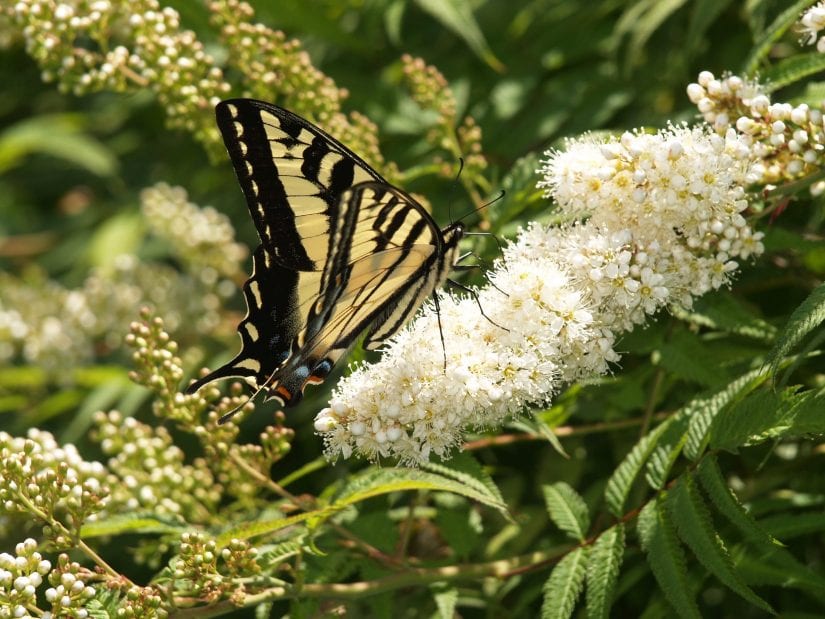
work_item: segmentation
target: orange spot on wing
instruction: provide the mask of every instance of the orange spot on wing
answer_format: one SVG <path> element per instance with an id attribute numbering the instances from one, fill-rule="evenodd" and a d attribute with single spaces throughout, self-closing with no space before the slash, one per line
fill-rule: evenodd
<path id="1" fill-rule="evenodd" d="M 278 385 L 275 390 L 285 402 L 289 402 L 293 397 L 291 392 L 281 385 Z"/>

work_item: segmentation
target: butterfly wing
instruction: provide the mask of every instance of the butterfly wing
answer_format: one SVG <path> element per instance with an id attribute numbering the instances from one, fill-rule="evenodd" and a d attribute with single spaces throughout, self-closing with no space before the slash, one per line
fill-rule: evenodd
<path id="1" fill-rule="evenodd" d="M 216 108 L 217 120 L 262 243 L 253 254 L 254 271 L 243 288 L 248 312 L 238 327 L 243 346 L 235 359 L 188 386 L 189 394 L 211 381 L 232 376 L 243 377 L 288 405 L 298 402 L 306 384 L 320 382 L 363 332 L 368 333 L 363 345 L 372 350 L 397 331 L 447 275 L 461 231 L 452 226 L 448 242 L 428 213 L 414 199 L 385 181 L 354 153 L 318 128 L 290 112 L 262 102 L 242 99 L 221 102 Z"/>
<path id="2" fill-rule="evenodd" d="M 261 386 L 289 356 L 296 339 L 305 327 L 321 292 L 321 282 L 332 243 L 331 234 L 339 219 L 340 197 L 356 183 L 365 181 L 385 182 L 379 174 L 349 149 L 317 127 L 289 111 L 263 102 L 247 99 L 221 101 L 216 107 L 216 119 L 262 244 L 253 252 L 253 274 L 243 287 L 248 312 L 238 328 L 242 343 L 241 351 L 228 363 L 190 385 L 186 391 L 192 393 L 209 382 L 233 376 L 246 378 Z"/>
<path id="3" fill-rule="evenodd" d="M 263 102 L 247 99 L 233 99 L 220 102 L 216 107 L 217 121 L 263 246 L 271 257 L 285 267 L 302 271 L 323 270 L 327 257 L 332 227 L 338 221 L 341 196 L 355 184 L 370 181 L 386 182 L 378 173 L 349 149 L 317 127 L 289 111 Z"/>
<path id="4" fill-rule="evenodd" d="M 368 350 L 377 348 L 400 328 L 443 280 L 451 264 L 457 240 L 446 245 L 441 232 L 423 208 L 401 190 L 382 183 L 361 183 L 345 195 L 341 207 L 341 219 L 335 233 L 340 235 L 331 251 L 315 313 L 299 336 L 295 353 L 272 377 L 270 395 L 288 404 L 298 400 L 306 384 L 322 382 L 337 361 L 355 342 L 361 334 L 366 333 L 364 345 Z"/>

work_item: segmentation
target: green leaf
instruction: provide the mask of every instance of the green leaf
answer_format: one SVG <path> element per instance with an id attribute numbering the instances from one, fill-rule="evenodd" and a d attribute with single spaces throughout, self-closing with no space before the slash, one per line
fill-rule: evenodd
<path id="1" fill-rule="evenodd" d="M 734 451 L 743 446 L 764 440 L 782 434 L 790 428 L 793 422 L 791 412 L 795 406 L 806 399 L 810 394 L 798 394 L 788 390 L 778 393 L 766 388 L 753 393 L 732 407 L 714 421 L 710 434 L 710 444 L 713 448 Z"/>
<path id="2" fill-rule="evenodd" d="M 543 588 L 543 601 L 541 613 L 541 619 L 565 619 L 571 616 L 584 585 L 587 565 L 587 549 L 580 546 L 567 555 L 555 566 Z"/>
<path id="3" fill-rule="evenodd" d="M 790 28 L 795 24 L 803 11 L 819 0 L 799 0 L 779 15 L 763 33 L 761 37 L 757 40 L 743 66 L 742 73 L 751 76 L 759 69 L 759 65 L 768 55 L 772 47 L 784 34 Z"/>
<path id="4" fill-rule="evenodd" d="M 481 493 L 486 493 L 493 497 L 498 504 L 505 505 L 505 501 L 499 489 L 489 474 L 472 454 L 464 452 L 458 454 L 448 461 L 444 463 L 427 462 L 421 466 L 421 470 L 427 470 L 454 480 Z"/>
<path id="5" fill-rule="evenodd" d="M 685 415 L 677 415 L 667 429 L 661 436 L 647 463 L 645 478 L 649 485 L 655 489 L 662 489 L 668 480 L 669 474 L 687 439 L 687 430 L 690 418 Z"/>
<path id="6" fill-rule="evenodd" d="M 613 601 L 625 547 L 625 527 L 624 523 L 619 523 L 602 533 L 592 546 L 589 553 L 587 569 L 587 580 L 586 603 L 588 619 L 607 619 Z"/>
<path id="7" fill-rule="evenodd" d="M 469 48 L 483 61 L 494 70 L 498 72 L 503 72 L 505 67 L 495 56 L 489 46 L 472 12 L 472 4 L 458 0 L 415 0 L 421 9 L 433 16 L 439 23 L 465 41 Z"/>
<path id="8" fill-rule="evenodd" d="M 776 374 L 782 361 L 799 342 L 825 320 L 825 284 L 822 284 L 813 291 L 794 311 L 777 337 L 776 342 L 767 359 L 771 375 Z"/>
<path id="9" fill-rule="evenodd" d="M 608 508 L 613 515 L 619 518 L 624 514 L 625 504 L 633 483 L 650 455 L 657 445 L 659 439 L 672 422 L 672 418 L 661 424 L 642 438 L 632 449 L 613 473 L 607 483 L 605 490 L 605 497 Z"/>
<path id="10" fill-rule="evenodd" d="M 512 221 L 518 221 L 519 216 L 532 207 L 544 203 L 543 190 L 536 188 L 536 171 L 541 165 L 541 159 L 537 153 L 530 153 L 516 161 L 501 181 L 500 186 L 505 192 L 504 197 L 490 205 L 490 219 L 497 232 L 501 231 L 503 226 Z"/>
<path id="11" fill-rule="evenodd" d="M 348 481 L 330 504 L 329 509 L 338 510 L 371 498 L 393 492 L 412 490 L 427 490 L 451 492 L 479 502 L 506 514 L 507 507 L 500 495 L 472 476 L 455 472 L 444 467 L 444 475 L 435 474 L 423 470 L 402 468 L 384 469 L 371 468 Z"/>
<path id="12" fill-rule="evenodd" d="M 813 512 L 799 513 L 787 513 L 777 514 L 763 518 L 759 523 L 774 535 L 785 540 L 814 533 L 819 533 L 825 530 L 825 519 L 821 511 L 817 510 Z"/>
<path id="13" fill-rule="evenodd" d="M 754 593 L 736 572 L 727 550 L 715 531 L 710 512 L 690 475 L 683 475 L 668 493 L 666 503 L 681 539 L 692 551 L 701 564 L 720 581 L 733 591 L 752 604 L 770 613 L 775 614 L 770 605 Z"/>
<path id="14" fill-rule="evenodd" d="M 471 552 L 479 546 L 483 529 L 480 516 L 477 510 L 469 509 L 466 501 L 464 506 L 450 508 L 445 506 L 437 510 L 435 519 L 439 532 L 447 544 L 457 557 L 464 558 L 469 557 Z"/>
<path id="15" fill-rule="evenodd" d="M 330 465 L 330 464 L 326 457 L 320 456 L 300 467 L 279 480 L 277 482 L 281 487 L 285 487 L 303 477 L 318 470 L 324 469 Z"/>
<path id="16" fill-rule="evenodd" d="M 691 417 L 684 452 L 687 457 L 695 461 L 701 456 L 710 438 L 710 430 L 714 420 L 720 412 L 729 404 L 736 399 L 751 391 L 764 382 L 767 375 L 763 367 L 749 372 L 739 377 L 709 397 L 697 398 L 685 406 L 679 413 Z"/>
<path id="17" fill-rule="evenodd" d="M 407 3 L 405 0 L 394 0 L 388 4 L 384 12 L 384 24 L 388 39 L 395 47 L 402 47 L 402 38 L 401 34 L 403 18 Z"/>
<path id="18" fill-rule="evenodd" d="M 781 434 L 786 437 L 819 436 L 825 434 L 825 391 L 821 391 L 817 393 L 808 392 L 802 394 L 787 416 L 791 422 L 788 430 Z"/>
<path id="19" fill-rule="evenodd" d="M 583 498 L 570 486 L 564 482 L 543 486 L 544 499 L 551 519 L 557 527 L 574 539 L 584 543 L 590 524 L 590 520 L 587 506 Z"/>
<path id="20" fill-rule="evenodd" d="M 779 586 L 785 588 L 791 588 L 804 591 L 814 596 L 819 602 L 818 606 L 822 608 L 825 603 L 825 579 L 817 572 L 802 564 L 783 548 L 773 547 L 771 551 L 755 556 L 744 554 L 737 559 L 737 569 L 749 583 Z"/>
<path id="21" fill-rule="evenodd" d="M 660 365 L 682 379 L 688 381 L 711 387 L 715 386 L 725 379 L 725 373 L 721 368 L 715 357 L 709 352 L 708 348 L 696 335 L 685 330 L 681 329 L 674 332 L 669 339 L 662 344 Z"/>
<path id="22" fill-rule="evenodd" d="M 303 546 L 303 535 L 299 535 L 294 539 L 268 546 L 263 546 L 259 548 L 259 553 L 255 561 L 265 570 L 272 570 L 285 561 L 301 553 Z"/>
<path id="23" fill-rule="evenodd" d="M 777 331 L 775 327 L 754 314 L 752 310 L 733 295 L 728 292 L 718 291 L 714 294 L 700 297 L 691 309 L 677 307 L 671 309 L 671 313 L 681 320 L 706 328 L 735 334 L 765 342 L 773 340 Z"/>
<path id="24" fill-rule="evenodd" d="M 684 553 L 663 504 L 664 500 L 660 496 L 646 504 L 638 516 L 637 527 L 641 544 L 657 582 L 678 615 L 684 618 L 697 619 L 701 617 L 689 584 Z"/>
<path id="25" fill-rule="evenodd" d="M 530 416 L 512 420 L 507 426 L 522 432 L 536 436 L 539 436 L 548 441 L 555 451 L 565 458 L 569 458 L 558 437 L 553 431 L 553 429 L 543 418 L 543 414 L 539 413 Z"/>
<path id="26" fill-rule="evenodd" d="M 640 57 L 645 44 L 660 26 L 672 15 L 685 4 L 687 0 L 642 0 L 633 4 L 621 17 L 616 27 L 616 34 L 630 34 L 630 39 L 628 53 L 628 61 L 631 65 L 636 64 Z"/>
<path id="27" fill-rule="evenodd" d="M 144 220 L 140 214 L 132 211 L 120 213 L 109 218 L 97 228 L 87 248 L 88 261 L 91 265 L 101 267 L 107 271 L 114 269 L 115 259 L 119 255 L 136 253 L 138 248 L 144 237 Z"/>
<path id="28" fill-rule="evenodd" d="M 708 41 L 706 34 L 713 22 L 728 6 L 732 0 L 696 0 L 693 4 L 690 23 L 688 28 L 686 48 L 694 51 L 702 41 Z"/>
<path id="29" fill-rule="evenodd" d="M 117 170 L 117 160 L 109 149 L 92 137 L 82 132 L 83 119 L 79 116 L 67 114 L 37 116 L 19 122 L 5 130 L 0 136 L 0 173 L 22 162 L 23 158 L 33 153 L 45 154 L 67 161 L 85 169 L 95 175 L 105 177 L 112 176 Z"/>
<path id="30" fill-rule="evenodd" d="M 772 92 L 797 82 L 809 76 L 825 70 L 825 55 L 819 52 L 801 53 L 784 59 L 768 68 L 765 72 L 760 75 L 760 81 L 765 84 L 767 92 Z"/>
<path id="31" fill-rule="evenodd" d="M 171 533 L 179 533 L 190 529 L 191 527 L 181 522 L 171 518 L 164 518 L 152 513 L 128 513 L 110 516 L 97 521 L 84 523 L 81 529 L 81 537 L 88 538 L 126 534 Z"/>
<path id="32" fill-rule="evenodd" d="M 242 523 L 224 531 L 216 537 L 215 541 L 219 548 L 226 547 L 232 539 L 249 539 L 257 536 L 275 532 L 314 519 L 323 520 L 334 514 L 333 510 L 326 509 L 307 512 L 288 517 L 272 519 L 267 519 Z"/>
<path id="33" fill-rule="evenodd" d="M 697 475 L 706 493 L 717 510 L 742 532 L 749 541 L 767 550 L 782 544 L 765 531 L 741 503 L 729 487 L 723 476 L 716 457 L 706 457 L 697 468 Z"/>

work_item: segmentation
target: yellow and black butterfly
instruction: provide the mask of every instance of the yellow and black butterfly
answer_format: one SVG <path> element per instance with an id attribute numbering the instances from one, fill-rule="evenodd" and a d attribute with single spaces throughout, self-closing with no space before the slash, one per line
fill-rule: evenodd
<path id="1" fill-rule="evenodd" d="M 425 209 L 407 193 L 392 185 L 347 147 L 305 119 L 276 106 L 247 98 L 222 101 L 216 107 L 217 122 L 262 243 L 253 253 L 253 274 L 243 287 L 248 313 L 238 326 L 243 347 L 234 359 L 187 387 L 191 394 L 207 383 L 227 377 L 242 377 L 287 407 L 298 403 L 307 384 L 323 382 L 336 363 L 363 333 L 365 349 L 375 349 L 396 332 L 443 282 L 458 259 L 458 244 L 465 231 L 460 221 L 441 230 Z"/>

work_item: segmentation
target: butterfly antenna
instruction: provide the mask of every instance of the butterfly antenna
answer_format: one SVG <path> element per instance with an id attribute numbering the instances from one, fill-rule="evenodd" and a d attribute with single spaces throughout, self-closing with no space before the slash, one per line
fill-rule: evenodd
<path id="1" fill-rule="evenodd" d="M 459 180 L 464 168 L 465 162 L 463 157 L 459 157 L 459 168 L 457 173 L 454 179 L 453 184 L 451 190 L 451 194 L 448 198 L 448 215 L 451 225 L 455 221 L 452 217 L 452 205 L 456 190 L 459 185 Z"/>
<path id="2" fill-rule="evenodd" d="M 496 202 L 500 200 L 506 195 L 506 191 L 503 188 L 496 197 L 489 201 L 469 211 L 457 219 L 456 221 L 460 221 L 472 214 L 490 206 Z"/>

